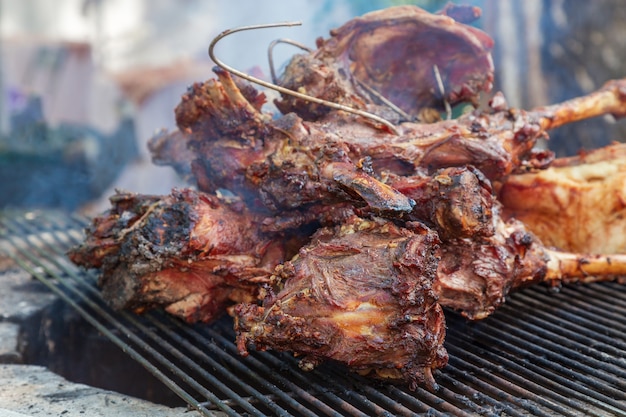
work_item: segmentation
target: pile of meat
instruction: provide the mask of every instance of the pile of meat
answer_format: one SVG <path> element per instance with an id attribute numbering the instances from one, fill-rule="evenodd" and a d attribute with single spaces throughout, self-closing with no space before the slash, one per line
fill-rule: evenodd
<path id="1" fill-rule="evenodd" d="M 466 23 L 481 14 L 476 8 L 452 6 L 435 15 L 411 6 L 400 6 L 358 17 L 318 41 L 316 50 L 293 57 L 277 83 L 283 87 L 374 114 L 392 122 L 395 132 L 375 120 L 284 94 L 275 104 L 282 114 L 263 113 L 265 95 L 223 69 L 215 69 L 216 78 L 191 86 L 175 110 L 179 130 L 155 136 L 150 144 L 155 163 L 171 166 L 194 183 L 194 188 L 173 190 L 169 196 L 157 196 L 120 192 L 111 197 L 111 209 L 93 220 L 83 243 L 69 253 L 74 263 L 101 271 L 99 283 L 105 298 L 115 307 L 141 311 L 158 307 L 189 322 L 209 322 L 226 312 L 232 315 L 241 354 L 252 348 L 295 352 L 305 371 L 328 359 L 342 363 L 361 374 L 435 387 L 433 371 L 446 365 L 444 309 L 454 310 L 472 320 L 485 318 L 501 305 L 510 291 L 532 284 L 600 280 L 626 274 L 626 189 L 626 147 L 617 144 L 572 158 L 554 159 L 552 152 L 534 146 L 555 126 L 605 114 L 626 116 L 626 80 L 609 82 L 597 92 L 563 103 L 529 111 L 509 108 L 502 94 L 494 94 L 486 106 L 479 99 L 490 92 L 493 79 L 490 37 Z M 462 115 L 447 119 L 449 108 Z"/>

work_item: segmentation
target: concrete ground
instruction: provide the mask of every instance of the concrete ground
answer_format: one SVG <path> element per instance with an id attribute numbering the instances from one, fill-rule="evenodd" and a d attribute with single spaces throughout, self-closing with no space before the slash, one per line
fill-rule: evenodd
<path id="1" fill-rule="evenodd" d="M 56 301 L 57 297 L 25 272 L 17 268 L 11 261 L 0 254 L 0 417 L 34 417 L 51 416 L 74 417 L 115 417 L 119 416 L 130 417 L 200 417 L 199 413 L 183 407 L 173 408 L 110 391 L 72 382 L 52 372 L 45 367 L 26 364 L 21 350 L 20 333 L 21 326 L 32 316 Z M 223 416 L 223 413 L 216 412 L 214 416 Z"/>
<path id="2" fill-rule="evenodd" d="M 115 417 L 119 416 L 146 417 L 200 417 L 199 413 L 182 408 L 172 408 L 81 384 L 72 383 L 40 366 L 36 366 L 13 364 L 0 365 L 0 399 L 0 417 L 16 417 L 28 416 L 32 417 L 49 416 L 76 417 Z"/>

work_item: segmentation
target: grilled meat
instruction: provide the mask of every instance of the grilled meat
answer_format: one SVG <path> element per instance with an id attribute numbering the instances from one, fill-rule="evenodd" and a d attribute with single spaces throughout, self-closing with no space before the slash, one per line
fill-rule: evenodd
<path id="1" fill-rule="evenodd" d="M 584 153 L 579 156 L 555 160 L 551 167 L 545 170 L 519 175 L 510 176 L 503 184 L 499 191 L 498 195 L 504 206 L 504 217 L 514 217 L 521 221 L 548 246 L 567 251 L 586 253 L 626 253 L 626 188 L 626 144 L 615 144 L 607 147 Z"/>
<path id="2" fill-rule="evenodd" d="M 494 41 L 485 33 L 471 26 L 456 22 L 450 15 L 460 18 L 463 11 L 469 19 L 480 17 L 480 10 L 472 7 L 449 7 L 441 14 L 431 14 L 415 6 L 401 6 L 373 12 L 351 20 L 340 28 L 332 31 L 329 39 L 318 39 L 316 50 L 308 54 L 296 55 L 289 63 L 277 84 L 295 91 L 304 91 L 311 96 L 375 113 L 395 121 L 423 119 L 444 110 L 444 101 L 452 105 L 463 102 L 477 102 L 479 92 L 491 90 L 494 69 L 490 53 Z M 293 112 L 308 120 L 317 120 L 330 112 L 328 107 L 283 94 L 276 106 L 285 114 Z"/>
<path id="3" fill-rule="evenodd" d="M 93 221 L 84 243 L 69 253 L 75 264 L 101 269 L 103 294 L 115 307 L 138 311 L 157 306 L 188 321 L 211 321 L 228 308 L 235 317 L 238 347 L 244 355 L 248 348 L 290 350 L 302 356 L 302 369 L 310 369 L 325 359 L 340 362 L 363 374 L 435 387 L 432 371 L 446 365 L 444 306 L 472 319 L 483 319 L 500 306 L 510 291 L 539 282 L 591 281 L 626 274 L 626 255 L 588 255 L 550 250 L 516 218 L 529 189 L 543 173 L 516 175 L 548 166 L 553 160 L 551 152 L 534 150 L 534 144 L 556 126 L 603 114 L 626 115 L 626 80 L 612 81 L 597 92 L 556 105 L 528 111 L 509 109 L 502 95 L 496 94 L 487 108 L 467 113 L 455 120 L 427 123 L 403 122 L 395 127 L 397 135 L 369 120 L 285 97 L 278 104 L 286 114 L 276 118 L 262 112 L 265 95 L 218 69 L 217 78 L 191 87 L 175 110 L 179 131 L 157 135 L 150 145 L 155 162 L 171 166 L 194 179 L 200 191 L 176 190 L 164 197 L 119 193 L 112 198 L 113 209 Z M 491 88 L 490 38 L 445 16 L 430 16 L 412 8 L 399 8 L 358 18 L 339 29 L 313 53 L 294 58 L 280 82 L 302 88 L 317 96 L 383 114 L 392 110 L 408 120 L 447 103 L 474 101 L 479 91 Z M 580 176 L 587 166 L 607 162 L 590 157 L 567 161 L 559 178 Z M 440 36 L 428 53 L 413 54 L 426 34 Z M 573 189 L 553 179 L 546 196 L 562 198 L 563 190 Z M 444 14 L 463 16 L 463 10 L 450 6 Z M 491 184 L 506 204 L 505 218 Z M 579 206 L 562 217 L 577 220 Z M 433 83 L 437 73 L 445 88 Z"/>
<path id="4" fill-rule="evenodd" d="M 494 197 L 491 184 L 480 171 L 470 166 L 445 168 L 438 170 L 431 176 L 399 176 L 390 174 L 386 175 L 386 183 L 408 197 L 415 202 L 412 211 L 404 216 L 404 220 L 422 221 L 439 233 L 440 238 L 445 241 L 455 238 L 474 238 L 480 236 L 490 236 L 494 234 L 493 211 L 494 204 L 498 204 Z"/>
<path id="5" fill-rule="evenodd" d="M 354 207 L 348 204 L 329 206 L 315 205 L 304 211 L 296 211 L 277 217 L 266 217 L 250 212 L 237 201 L 228 204 L 214 196 L 186 189 L 173 191 L 169 196 L 149 196 L 130 193 L 119 193 L 111 197 L 112 209 L 95 219 L 87 230 L 85 241 L 70 252 L 71 261 L 82 266 L 101 269 L 100 285 L 104 296 L 114 307 L 141 310 L 158 306 L 188 321 L 210 321 L 236 302 L 256 299 L 260 286 L 273 271 L 273 267 L 290 258 L 307 238 L 312 226 L 341 224 L 353 215 Z M 422 220 L 447 239 L 494 234 L 490 208 L 493 203 L 488 182 L 474 170 L 452 168 L 440 171 L 436 177 L 390 179 L 391 183 L 419 202 L 407 220 Z"/>
<path id="6" fill-rule="evenodd" d="M 436 254 L 438 239 L 436 234 L 418 223 L 410 223 L 401 228 L 381 219 L 368 220 L 354 217 L 334 228 L 322 228 L 315 233 L 310 243 L 302 248 L 294 259 L 278 267 L 275 276 L 277 292 L 270 292 L 262 306 L 254 304 L 239 304 L 235 310 L 238 347 L 245 354 L 250 343 L 257 349 L 291 350 L 303 356 L 300 365 L 303 369 L 311 369 L 322 361 L 329 359 L 346 364 L 358 372 L 380 378 L 404 379 L 412 385 L 425 383 L 434 387 L 432 371 L 447 364 L 447 355 L 443 345 L 445 330 L 445 318 L 431 287 L 437 266 Z"/>
<path id="7" fill-rule="evenodd" d="M 323 136 L 313 141 L 301 119 L 292 114 L 275 121 L 270 121 L 249 103 L 228 73 L 218 70 L 219 81 L 211 80 L 204 84 L 195 84 L 183 98 L 176 110 L 177 122 L 181 130 L 189 135 L 186 139 L 196 154 L 196 159 L 190 163 L 200 189 L 211 192 L 221 189 L 227 189 L 239 196 L 252 208 L 276 212 L 292 210 L 311 204 L 329 204 L 351 200 L 358 205 L 368 204 L 373 210 L 405 212 L 412 208 L 412 201 L 374 178 L 352 161 L 347 147 L 342 142 L 326 140 Z M 155 155 L 163 161 L 168 158 Z"/>
<path id="8" fill-rule="evenodd" d="M 268 278 L 275 266 L 292 256 L 289 250 L 290 240 L 299 240 L 297 235 L 286 239 L 276 235 L 264 235 L 256 226 L 262 221 L 244 210 L 238 211 L 226 206 L 213 196 L 188 190 L 174 190 L 169 196 L 148 196 L 129 193 L 119 193 L 111 197 L 112 209 L 95 219 L 87 230 L 84 242 L 70 251 L 69 256 L 74 263 L 89 268 L 99 268 L 101 272 L 99 283 L 105 299 L 115 308 L 125 308 L 140 311 L 157 306 L 189 322 L 210 321 L 223 313 L 227 307 L 235 303 L 255 298 L 262 282 Z"/>
<path id="9" fill-rule="evenodd" d="M 367 205 L 373 210 L 400 214 L 412 211 L 413 202 L 380 180 L 387 173 L 404 176 L 432 173 L 435 169 L 470 165 L 477 168 L 493 181 L 500 181 L 510 174 L 548 165 L 552 159 L 550 151 L 537 151 L 532 148 L 537 140 L 547 136 L 546 130 L 570 122 L 607 113 L 622 116 L 626 110 L 626 80 L 611 82 L 598 92 L 559 104 L 526 112 L 508 108 L 501 99 L 494 99 L 489 112 L 474 112 L 453 120 L 429 124 L 403 123 L 397 127 L 400 135 L 393 135 L 340 113 L 332 113 L 321 122 L 305 122 L 293 113 L 271 121 L 247 100 L 227 73 L 218 70 L 219 81 L 211 80 L 204 84 L 195 84 L 184 97 L 176 110 L 179 129 L 186 134 L 170 138 L 186 141 L 197 157 L 189 163 L 200 190 L 211 192 L 224 188 L 243 198 L 250 207 L 277 212 L 293 210 L 308 205 L 349 201 L 358 206 Z M 157 153 L 155 158 L 165 162 L 168 158 Z M 170 158 L 177 165 L 181 164 L 180 158 Z"/>
<path id="10" fill-rule="evenodd" d="M 414 388 L 418 384 L 436 387 L 431 371 L 445 366 L 448 358 L 444 348 L 445 322 L 441 306 L 452 309 L 473 320 L 486 318 L 501 305 L 510 291 L 541 282 L 567 282 L 612 279 L 614 274 L 626 274 L 626 256 L 608 257 L 592 257 L 548 250 L 517 221 L 494 220 L 496 230 L 493 236 L 440 242 L 436 234 L 418 222 L 408 222 L 401 228 L 388 220 L 353 218 L 333 228 L 320 228 L 293 259 L 278 266 L 263 304 L 241 303 L 234 308 L 238 348 L 245 355 L 249 346 L 262 350 L 292 351 L 302 358 L 299 366 L 308 371 L 326 359 L 339 362 L 360 373 L 378 378 L 405 380 Z"/>

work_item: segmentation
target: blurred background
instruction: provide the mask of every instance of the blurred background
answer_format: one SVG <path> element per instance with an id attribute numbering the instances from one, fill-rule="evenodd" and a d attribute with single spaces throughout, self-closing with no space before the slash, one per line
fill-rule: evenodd
<path id="1" fill-rule="evenodd" d="M 0 207 L 34 208 L 49 207 L 94 214 L 108 208 L 107 198 L 117 188 L 148 194 L 164 194 L 183 183 L 170 168 L 153 166 L 145 143 L 160 129 L 175 129 L 173 109 L 189 84 L 212 77 L 207 48 L 213 37 L 225 29 L 246 25 L 300 20 L 304 25 L 293 28 L 276 28 L 235 34 L 221 41 L 216 50 L 220 58 L 236 68 L 268 78 L 267 46 L 277 38 L 289 38 L 313 47 L 318 36 L 328 37 L 328 31 L 363 13 L 399 4 L 415 4 L 433 12 L 444 6 L 446 1 L 350 0 L 263 0 L 237 0 L 233 2 L 197 0 L 0 0 Z M 626 7 L 618 0 L 525 0 L 454 1 L 479 6 L 484 16 L 474 24 L 495 38 L 496 91 L 502 90 L 512 106 L 526 108 L 554 103 L 595 90 L 609 79 L 626 77 L 626 19 Z M 564 127 L 552 133 L 549 145 L 560 156 L 573 154 L 582 149 L 600 146 L 626 137 L 624 124 L 604 118 Z M 275 63 L 284 63 L 298 50 L 284 45 L 275 49 Z"/>

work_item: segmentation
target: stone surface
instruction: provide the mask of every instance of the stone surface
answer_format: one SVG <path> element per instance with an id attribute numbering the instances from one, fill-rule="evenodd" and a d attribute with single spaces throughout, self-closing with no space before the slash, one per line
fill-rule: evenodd
<path id="1" fill-rule="evenodd" d="M 0 417 L 30 417 L 30 416 L 12 411 L 6 409 L 0 408 Z"/>
<path id="2" fill-rule="evenodd" d="M 55 301 L 58 298 L 53 294 L 41 283 L 32 277 L 25 271 L 17 269 L 13 269 L 5 271 L 0 271 L 0 321 L 20 322 L 38 312 Z"/>
<path id="3" fill-rule="evenodd" d="M 19 324 L 7 322 L 0 322 L 0 363 L 18 363 L 22 362 L 22 356 L 19 350 L 18 343 L 18 339 L 20 327 Z"/>
<path id="4" fill-rule="evenodd" d="M 115 417 L 119 416 L 140 417 L 200 417 L 199 413 L 182 408 L 172 408 L 155 404 L 112 392 L 70 382 L 40 366 L 10 365 L 0 365 L 0 399 L 0 417 L 27 416 L 37 417 L 42 416 L 86 417 Z M 215 416 L 222 416 L 222 413 L 215 413 Z"/>

